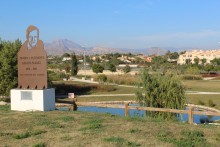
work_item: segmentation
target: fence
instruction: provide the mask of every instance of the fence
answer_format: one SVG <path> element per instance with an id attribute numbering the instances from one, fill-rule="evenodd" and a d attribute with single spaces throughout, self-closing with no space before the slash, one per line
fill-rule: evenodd
<path id="1" fill-rule="evenodd" d="M 166 108 L 161 108 L 147 107 L 133 106 L 129 106 L 130 103 L 135 103 L 132 101 L 128 102 L 108 102 L 109 103 L 103 102 L 77 102 L 77 105 L 80 106 L 92 106 L 99 107 L 114 108 L 118 108 L 125 109 L 125 116 L 128 116 L 129 114 L 129 110 L 143 110 L 150 111 L 163 112 L 167 112 L 181 114 L 188 114 L 188 120 L 189 124 L 193 124 L 194 120 L 193 119 L 193 115 L 201 115 L 216 116 L 220 116 L 220 114 L 219 112 L 215 112 L 205 111 L 207 112 L 201 111 L 193 111 L 195 107 L 196 106 L 188 106 L 189 109 L 187 110 L 170 109 Z M 117 104 L 122 104 L 124 103 L 124 107 L 123 105 L 114 105 Z"/>

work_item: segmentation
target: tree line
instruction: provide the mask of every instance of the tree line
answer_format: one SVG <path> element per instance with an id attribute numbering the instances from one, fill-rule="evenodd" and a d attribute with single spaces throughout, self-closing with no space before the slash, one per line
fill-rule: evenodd
<path id="1" fill-rule="evenodd" d="M 17 55 L 18 51 L 21 47 L 22 44 L 20 40 L 18 39 L 14 41 L 4 41 L 0 39 L 0 95 L 9 95 L 10 91 L 12 88 L 16 88 L 18 83 L 17 81 L 18 77 L 17 70 L 18 72 L 17 65 Z"/>

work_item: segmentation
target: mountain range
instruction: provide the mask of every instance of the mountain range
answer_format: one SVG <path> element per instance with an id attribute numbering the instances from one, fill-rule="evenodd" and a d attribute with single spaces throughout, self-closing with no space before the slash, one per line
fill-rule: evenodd
<path id="1" fill-rule="evenodd" d="M 63 55 L 64 53 L 68 53 L 83 54 L 84 52 L 85 51 L 87 55 L 101 54 L 114 53 L 125 53 L 140 54 L 149 55 L 156 54 L 160 55 L 164 54 L 169 50 L 158 47 L 154 47 L 142 49 L 126 49 L 116 48 L 102 47 L 98 46 L 94 47 L 84 48 L 80 45 L 74 42 L 67 39 L 59 39 L 49 43 L 45 43 L 45 49 L 48 55 Z"/>

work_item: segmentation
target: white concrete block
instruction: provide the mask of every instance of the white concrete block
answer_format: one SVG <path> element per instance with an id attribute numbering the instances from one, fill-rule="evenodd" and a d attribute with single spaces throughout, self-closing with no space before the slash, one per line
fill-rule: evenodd
<path id="1" fill-rule="evenodd" d="M 10 91 L 11 97 L 11 110 L 20 111 L 46 111 L 55 110 L 55 89 L 53 88 L 49 88 L 51 89 L 37 90 L 33 90 L 17 89 L 13 89 Z"/>

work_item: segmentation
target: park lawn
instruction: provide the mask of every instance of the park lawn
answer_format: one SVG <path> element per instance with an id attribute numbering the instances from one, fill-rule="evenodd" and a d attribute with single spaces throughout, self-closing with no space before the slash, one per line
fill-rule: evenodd
<path id="1" fill-rule="evenodd" d="M 208 106 L 208 102 L 209 100 L 213 101 L 213 102 L 216 106 L 214 107 L 220 109 L 220 94 L 186 94 L 186 97 L 187 99 L 186 103 L 199 104 L 199 100 L 200 101 L 204 102 L 206 106 Z"/>
<path id="2" fill-rule="evenodd" d="M 208 80 L 184 80 L 183 83 L 187 91 L 196 91 L 211 92 L 220 92 L 220 81 Z"/>
<path id="3" fill-rule="evenodd" d="M 103 96 L 99 97 L 95 96 L 90 96 L 88 97 L 77 97 L 77 102 L 93 102 L 108 101 L 132 101 L 130 100 L 135 101 L 135 96 Z M 66 98 L 59 98 L 58 97 L 57 102 L 72 102 L 72 99 Z"/>
<path id="4" fill-rule="evenodd" d="M 56 86 L 56 91 L 58 91 L 59 95 L 61 91 L 61 95 L 66 95 L 69 93 L 75 93 L 75 95 L 91 95 L 108 94 L 133 94 L 136 92 L 137 88 L 135 87 L 126 87 L 115 85 L 101 84 L 87 83 L 75 81 L 59 81 L 57 82 L 53 82 L 54 86 L 55 88 Z"/>
<path id="5" fill-rule="evenodd" d="M 0 106 L 0 142 L 1 146 L 64 146 L 62 147 L 71 146 L 113 146 L 153 146 L 193 146 L 193 142 L 197 146 L 218 146 L 220 139 L 220 126 L 204 125 L 190 125 L 187 123 L 181 123 L 173 121 L 168 121 L 150 118 L 124 117 L 108 114 L 103 114 L 86 112 L 66 111 L 35 112 L 20 112 L 10 111 L 9 106 Z"/>
<path id="6" fill-rule="evenodd" d="M 113 88 L 115 90 L 109 91 L 102 90 L 104 91 L 101 90 L 99 91 L 100 90 L 96 90 L 92 91 L 91 95 L 106 94 L 136 94 L 134 93 L 138 90 L 137 89 L 136 87 L 126 87 L 114 85 L 115 86 L 110 85 L 106 85 L 106 86 L 110 87 L 109 86 Z"/>
<path id="7" fill-rule="evenodd" d="M 90 89 L 88 93 L 82 93 L 82 95 L 88 95 L 91 97 L 79 97 L 77 98 L 79 102 L 85 102 L 104 101 L 118 101 L 135 100 L 135 96 L 101 96 L 103 97 L 91 96 L 93 95 L 112 94 L 135 94 L 136 89 L 138 88 L 132 87 L 125 87 L 114 85 L 103 85 L 104 87 L 100 86 L 99 88 Z M 220 92 L 220 81 L 214 81 L 208 80 L 210 81 L 200 80 L 184 80 L 183 82 L 187 89 L 185 90 L 196 91 L 215 92 Z M 220 95 L 212 94 L 203 94 L 205 95 L 197 94 L 186 94 L 187 99 L 186 103 L 200 104 L 197 102 L 201 101 L 205 102 L 207 106 L 209 100 L 211 100 L 216 104 L 216 108 L 220 109 Z M 74 85 L 77 87 L 83 86 L 81 87 L 90 86 L 94 86 L 94 84 L 80 82 L 70 81 L 64 82 L 62 81 L 57 83 L 61 84 L 63 83 L 67 84 Z M 61 99 L 59 100 L 66 101 L 72 101 L 69 99 Z M 99 84 L 95 84 L 96 86 Z"/>

